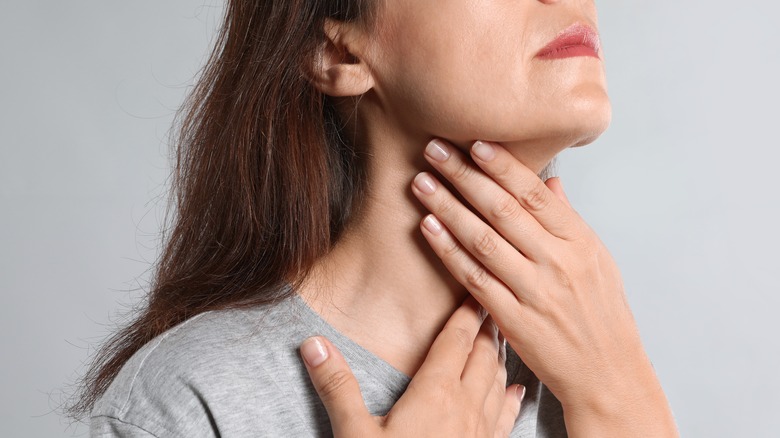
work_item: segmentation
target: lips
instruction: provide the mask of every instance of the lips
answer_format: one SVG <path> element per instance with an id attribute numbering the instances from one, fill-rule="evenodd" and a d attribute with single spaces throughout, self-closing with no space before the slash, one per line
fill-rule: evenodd
<path id="1" fill-rule="evenodd" d="M 571 25 L 559 33 L 557 37 L 539 51 L 535 57 L 545 59 L 555 59 L 566 58 L 576 56 L 589 56 L 599 58 L 598 52 L 600 45 L 599 35 L 594 29 L 589 26 L 580 23 L 576 23 Z"/>

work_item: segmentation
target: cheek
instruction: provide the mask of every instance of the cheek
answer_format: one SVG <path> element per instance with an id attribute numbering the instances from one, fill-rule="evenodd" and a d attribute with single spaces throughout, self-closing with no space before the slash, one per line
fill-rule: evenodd
<path id="1" fill-rule="evenodd" d="M 508 126 L 516 125 L 518 117 L 531 100 L 528 78 L 529 72 L 521 35 L 512 37 L 499 33 L 494 26 L 491 32 L 463 31 L 403 38 L 392 48 L 392 54 L 388 57 L 383 84 L 389 108 L 401 119 L 403 124 L 431 136 L 441 136 L 456 141 L 466 141 L 478 138 L 492 138 Z"/>

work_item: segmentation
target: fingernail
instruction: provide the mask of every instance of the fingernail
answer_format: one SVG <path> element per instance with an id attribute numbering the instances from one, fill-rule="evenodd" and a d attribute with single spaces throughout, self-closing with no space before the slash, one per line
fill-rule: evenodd
<path id="1" fill-rule="evenodd" d="M 429 214 L 423 221 L 423 225 L 433 234 L 437 236 L 441 234 L 443 229 L 441 224 L 438 220 L 433 214 Z"/>
<path id="2" fill-rule="evenodd" d="M 448 149 L 445 145 L 438 140 L 434 139 L 428 143 L 425 150 L 425 154 L 437 161 L 442 162 L 447 160 L 450 156 Z"/>
<path id="3" fill-rule="evenodd" d="M 490 145 L 482 142 L 478 140 L 472 147 L 472 153 L 479 158 L 484 161 L 489 161 L 495 158 L 495 152 L 494 148 Z"/>
<path id="4" fill-rule="evenodd" d="M 424 193 L 429 195 L 434 193 L 436 189 L 436 185 L 430 176 L 423 172 L 417 175 L 414 180 L 414 183 L 417 188 Z"/>
<path id="5" fill-rule="evenodd" d="M 516 395 L 517 397 L 519 402 L 522 403 L 524 396 L 526 392 L 526 387 L 522 385 L 519 385 L 516 390 Z"/>
<path id="6" fill-rule="evenodd" d="M 312 367 L 316 367 L 325 361 L 328 357 L 328 352 L 321 340 L 315 337 L 313 337 L 305 340 L 300 347 L 301 353 L 308 364 Z"/>

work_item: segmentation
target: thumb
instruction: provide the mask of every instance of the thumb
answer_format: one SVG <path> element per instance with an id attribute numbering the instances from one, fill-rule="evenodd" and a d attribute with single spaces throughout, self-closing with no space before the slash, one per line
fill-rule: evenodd
<path id="1" fill-rule="evenodd" d="M 559 177 L 551 177 L 545 181 L 545 185 L 560 199 L 568 206 L 571 207 L 571 205 L 565 193 L 561 182 Z"/>
<path id="2" fill-rule="evenodd" d="M 333 431 L 334 436 L 341 437 L 358 436 L 361 431 L 365 432 L 376 425 L 366 407 L 357 381 L 343 357 L 335 346 L 323 337 L 315 336 L 307 339 L 301 344 L 300 351 L 312 382 L 328 413 Z"/>

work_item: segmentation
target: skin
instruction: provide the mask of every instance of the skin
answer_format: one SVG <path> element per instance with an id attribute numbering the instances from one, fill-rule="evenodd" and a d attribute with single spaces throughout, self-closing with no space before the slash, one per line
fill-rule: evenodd
<path id="1" fill-rule="evenodd" d="M 410 437 L 456 436 L 505 437 L 512 431 L 525 389 L 514 385 L 506 389 L 505 344 L 492 320 L 473 297 L 468 297 L 454 313 L 431 347 L 426 360 L 412 379 L 406 390 L 386 416 L 372 417 L 365 407 L 358 384 L 340 352 L 323 337 L 311 338 L 303 343 L 301 351 L 313 383 L 328 412 L 335 437 L 371 437 L 388 436 Z"/>
<path id="2" fill-rule="evenodd" d="M 418 139 L 442 137 L 466 147 L 474 140 L 479 139 L 501 142 L 512 149 L 527 165 L 539 171 L 556 154 L 567 147 L 589 144 L 607 128 L 611 116 L 603 63 L 593 58 L 580 58 L 556 61 L 534 59 L 535 53 L 572 22 L 581 22 L 597 29 L 597 16 L 593 1 L 443 0 L 385 2 L 384 12 L 373 36 L 376 42 L 366 49 L 365 60 L 372 70 L 372 92 L 379 107 L 368 110 L 395 132 L 403 132 Z M 406 144 L 405 149 L 418 153 L 420 142 Z"/>
<path id="3" fill-rule="evenodd" d="M 341 107 L 359 143 L 369 151 L 369 195 L 360 216 L 352 223 L 332 252 L 320 260 L 299 294 L 328 323 L 423 386 L 432 382 L 425 365 L 449 366 L 459 376 L 472 352 L 492 350 L 493 366 L 482 366 L 482 384 L 441 399 L 468 400 L 487 387 L 503 388 L 500 346 L 492 329 L 468 330 L 470 341 L 459 348 L 444 324 L 463 324 L 462 306 L 469 293 L 489 312 L 510 345 L 562 403 L 570 436 L 677 436 L 666 400 L 640 341 L 614 261 L 599 240 L 569 204 L 557 177 L 543 183 L 537 176 L 561 150 L 591 143 L 607 128 L 611 115 L 602 60 L 588 56 L 544 61 L 533 56 L 562 29 L 575 22 L 598 26 L 593 0 L 547 1 L 525 0 L 398 0 L 383 3 L 377 23 L 368 29 L 353 24 L 329 22 L 324 26 L 331 43 L 324 47 L 313 83 L 325 94 L 342 98 Z M 337 430 L 340 419 L 355 426 L 368 414 L 361 412 L 356 384 L 336 349 L 324 339 L 320 348 L 304 350 L 328 353 L 315 367 L 307 358 L 307 366 Z M 466 430 L 482 435 L 506 436 L 506 411 L 515 415 L 520 405 L 507 395 L 514 387 L 469 406 L 474 419 Z M 401 424 L 421 426 L 436 413 L 407 408 L 418 391 L 408 390 L 388 417 L 376 422 L 387 436 L 400 432 L 388 418 L 402 418 Z M 470 146 L 478 138 L 493 146 L 494 160 L 478 160 Z M 424 150 L 446 149 L 449 157 L 440 163 Z M 450 346 L 451 357 L 434 353 L 437 342 Z M 438 235 L 427 216 L 430 212 L 440 222 Z M 346 425 L 339 436 L 351 436 Z M 436 138 L 435 148 L 424 146 Z M 419 406 L 437 406 L 431 400 Z"/>

